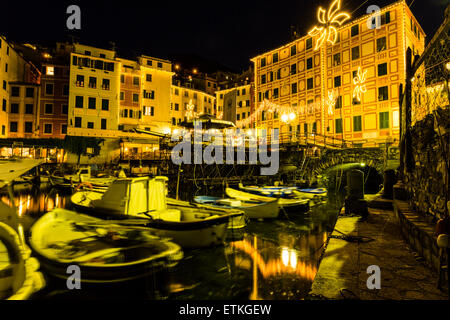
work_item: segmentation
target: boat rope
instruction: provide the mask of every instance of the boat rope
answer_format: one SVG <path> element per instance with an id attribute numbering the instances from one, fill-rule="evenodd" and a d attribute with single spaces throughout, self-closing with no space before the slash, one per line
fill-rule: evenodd
<path id="1" fill-rule="evenodd" d="M 341 234 L 342 235 L 331 235 L 330 238 L 339 239 L 349 242 L 360 243 L 365 243 L 375 241 L 375 239 L 365 236 L 354 236 L 345 234 L 342 232 L 336 229 L 333 230 L 335 231 Z"/>

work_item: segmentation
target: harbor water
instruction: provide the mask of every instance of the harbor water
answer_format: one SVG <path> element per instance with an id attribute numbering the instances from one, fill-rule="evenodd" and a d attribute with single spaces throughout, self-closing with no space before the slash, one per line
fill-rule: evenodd
<path id="1" fill-rule="evenodd" d="M 340 197 L 329 196 L 328 201 L 312 207 L 309 212 L 280 213 L 280 218 L 262 221 L 251 220 L 244 229 L 230 231 L 223 246 L 189 250 L 184 250 L 184 258 L 174 268 L 131 284 L 114 287 L 107 284 L 100 288 L 84 286 L 79 290 L 69 290 L 65 281 L 52 278 L 43 271 L 47 284 L 45 288 L 32 297 L 36 299 L 105 299 L 109 298 L 132 299 L 206 300 L 256 299 L 298 300 L 306 297 L 312 285 L 327 238 L 334 226 L 340 207 Z M 26 236 L 33 223 L 45 213 L 57 207 L 70 208 L 70 193 L 46 185 L 39 188 L 29 188 L 16 192 L 15 198 L 20 220 Z M 1 195 L 1 200 L 8 204 L 8 195 Z M 216 195 L 221 195 L 222 190 L 216 190 Z M 214 190 L 210 190 L 209 195 L 214 195 Z"/>

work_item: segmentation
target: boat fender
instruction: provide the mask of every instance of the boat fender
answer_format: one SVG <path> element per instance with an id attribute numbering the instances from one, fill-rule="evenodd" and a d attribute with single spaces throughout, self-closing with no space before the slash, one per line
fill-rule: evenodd
<path id="1" fill-rule="evenodd" d="M 76 187 L 75 192 L 79 191 L 82 187 L 84 189 L 85 186 L 89 188 L 91 190 L 93 190 L 93 187 L 91 183 L 87 182 L 83 182 L 81 183 Z"/>

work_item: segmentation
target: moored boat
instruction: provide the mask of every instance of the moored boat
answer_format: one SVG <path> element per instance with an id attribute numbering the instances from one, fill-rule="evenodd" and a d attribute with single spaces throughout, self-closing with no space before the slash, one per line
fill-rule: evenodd
<path id="1" fill-rule="evenodd" d="M 230 219 L 243 215 L 243 211 L 236 211 L 217 210 L 190 205 L 170 204 L 166 203 L 165 177 L 145 178 L 131 178 L 115 180 L 106 192 L 96 191 L 84 191 L 75 193 L 71 199 L 77 211 L 81 211 L 108 218 L 113 217 L 120 219 L 133 219 L 140 218 L 146 220 L 145 226 L 158 236 L 170 238 L 184 248 L 196 248 L 222 244 L 226 236 L 227 227 Z"/>
<path id="2" fill-rule="evenodd" d="M 277 218 L 280 210 L 277 199 L 273 199 L 269 201 L 248 200 L 227 198 L 226 199 L 217 197 L 203 196 L 198 196 L 194 198 L 195 202 L 206 205 L 219 208 L 236 209 L 242 210 L 248 218 L 252 219 L 256 219 Z"/>
<path id="3" fill-rule="evenodd" d="M 289 197 L 270 197 L 252 193 L 242 191 L 230 188 L 226 188 L 226 193 L 229 197 L 241 200 L 248 201 L 271 201 L 275 198 L 279 199 L 278 200 L 278 206 L 282 209 L 286 211 L 295 212 L 307 212 L 310 207 L 310 201 L 307 199 L 298 198 L 293 194 Z"/>
<path id="4" fill-rule="evenodd" d="M 71 211 L 58 208 L 45 214 L 31 227 L 30 246 L 41 261 L 42 268 L 55 277 L 65 279 L 71 275 L 68 271 L 68 266 L 75 265 L 79 267 L 81 276 L 80 281 L 86 283 L 125 282 L 152 275 L 161 270 L 175 266 L 183 256 L 180 246 L 166 239 L 161 239 L 151 234 L 148 229 L 137 224 L 131 225 L 119 224 Z"/>

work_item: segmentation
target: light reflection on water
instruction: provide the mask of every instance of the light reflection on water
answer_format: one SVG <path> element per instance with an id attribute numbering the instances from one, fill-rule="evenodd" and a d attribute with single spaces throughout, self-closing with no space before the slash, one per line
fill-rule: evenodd
<path id="1" fill-rule="evenodd" d="M 211 299 L 243 299 L 303 299 L 309 290 L 318 268 L 318 264 L 327 235 L 333 226 L 338 210 L 332 205 L 322 205 L 305 214 L 289 214 L 288 218 L 269 220 L 263 222 L 251 220 L 240 237 L 227 241 L 224 246 L 185 251 L 183 260 L 160 282 L 157 295 L 142 294 L 141 298 L 150 297 L 160 299 L 179 299 L 183 300 L 196 299 L 202 300 Z M 15 201 L 26 236 L 30 227 L 40 216 L 56 207 L 70 208 L 70 195 L 56 189 L 45 188 L 41 190 L 31 190 L 15 195 Z M 129 292 L 124 290 L 115 294 L 120 297 L 126 297 L 134 288 L 130 288 Z M 45 288 L 48 292 L 65 290 L 65 288 L 55 287 Z M 0 200 L 9 203 L 9 198 L 5 195 L 0 195 Z M 90 299 L 96 299 L 97 295 L 89 296 L 84 290 L 83 294 Z"/>

